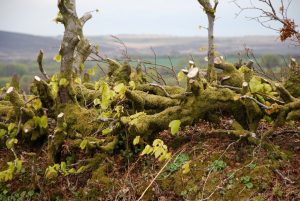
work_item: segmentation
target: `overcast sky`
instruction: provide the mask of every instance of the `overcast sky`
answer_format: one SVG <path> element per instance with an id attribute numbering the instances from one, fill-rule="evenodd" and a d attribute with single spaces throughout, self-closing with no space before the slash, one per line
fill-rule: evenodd
<path id="1" fill-rule="evenodd" d="M 84 31 L 86 35 L 128 34 L 149 34 L 172 35 L 202 36 L 206 35 L 206 31 L 199 29 L 199 25 L 206 26 L 207 20 L 197 0 L 77 0 L 77 11 L 81 16 L 84 12 L 99 9 L 100 13 L 94 13 L 92 18 L 85 26 Z M 57 0 L 0 0 L 0 30 L 19 32 L 40 35 L 59 35 L 63 34 L 63 26 L 52 21 L 57 13 Z M 216 36 L 223 36 L 263 35 L 273 35 L 277 33 L 262 27 L 256 22 L 247 20 L 244 16 L 250 16 L 255 13 L 246 13 L 236 18 L 235 15 L 239 10 L 230 0 L 219 0 L 220 2 L 217 13 L 216 28 Z M 296 23 L 300 25 L 300 0 L 294 0 L 291 5 L 289 13 L 291 17 L 295 18 Z M 248 0 L 239 0 L 243 6 Z"/>

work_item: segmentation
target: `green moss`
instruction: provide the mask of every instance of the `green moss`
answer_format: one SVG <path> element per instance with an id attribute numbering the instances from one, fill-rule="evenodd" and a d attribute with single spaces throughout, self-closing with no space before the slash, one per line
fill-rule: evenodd
<path id="1" fill-rule="evenodd" d="M 295 97 L 299 98 L 300 96 L 300 83 L 299 85 L 300 79 L 300 72 L 296 72 L 294 73 L 290 73 L 290 74 L 289 78 L 285 81 L 284 86 L 291 94 L 292 95 Z"/>
<path id="2" fill-rule="evenodd" d="M 98 124 L 98 123 L 94 121 L 97 117 L 97 111 L 93 109 L 87 109 L 79 106 L 75 104 L 68 104 L 63 108 L 64 114 L 64 120 L 67 125 L 67 132 L 70 136 L 77 134 L 75 133 L 79 133 L 83 136 L 87 136 L 91 134 L 97 130 L 99 125 Z"/>
<path id="3" fill-rule="evenodd" d="M 162 96 L 165 96 L 165 93 L 161 88 L 147 84 L 141 84 L 136 87 L 136 90 L 138 90 L 150 93 L 151 94 Z M 185 89 L 178 86 L 164 86 L 165 90 L 171 95 L 181 94 L 185 92 Z"/>
<path id="4" fill-rule="evenodd" d="M 86 186 L 84 189 L 84 200 L 97 200 L 97 198 L 102 197 L 106 197 L 106 196 L 114 186 L 113 181 L 111 178 L 106 175 L 106 171 L 108 170 L 109 166 L 108 164 L 104 163 L 105 164 L 101 164 L 101 166 L 92 172 L 92 176 L 88 181 Z"/>

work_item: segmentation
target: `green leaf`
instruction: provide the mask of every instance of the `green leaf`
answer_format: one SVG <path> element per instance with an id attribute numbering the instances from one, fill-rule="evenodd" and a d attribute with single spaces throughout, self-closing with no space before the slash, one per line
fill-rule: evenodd
<path id="1" fill-rule="evenodd" d="M 54 74 L 51 78 L 51 82 L 57 82 L 58 81 L 57 74 Z"/>
<path id="2" fill-rule="evenodd" d="M 110 89 L 109 88 L 108 84 L 104 82 L 103 82 L 100 88 L 101 93 L 102 91 L 102 96 L 101 107 L 102 109 L 106 109 L 110 106 L 111 100 L 113 96 Z"/>
<path id="3" fill-rule="evenodd" d="M 142 150 L 141 156 L 150 154 L 151 152 L 152 154 L 153 149 L 150 145 L 146 145 L 146 146 L 143 151 Z"/>
<path id="4" fill-rule="evenodd" d="M 81 79 L 78 77 L 73 81 L 77 84 L 81 84 Z"/>
<path id="5" fill-rule="evenodd" d="M 31 191 L 28 191 L 27 195 L 30 197 L 32 197 L 33 196 L 35 192 L 33 190 L 29 190 Z"/>
<path id="6" fill-rule="evenodd" d="M 40 119 L 40 120 L 39 124 L 40 128 L 46 128 L 44 129 L 48 128 L 48 119 L 44 114 Z"/>
<path id="7" fill-rule="evenodd" d="M 118 85 L 114 87 L 114 91 L 119 94 L 121 99 L 124 97 L 126 92 L 127 88 L 123 83 L 119 84 Z"/>
<path id="8" fill-rule="evenodd" d="M 35 123 L 35 127 L 40 126 L 40 117 L 36 116 L 34 116 L 33 119 Z"/>
<path id="9" fill-rule="evenodd" d="M 51 179 L 56 178 L 58 175 L 58 173 L 55 167 L 53 166 L 49 166 L 46 170 L 45 178 L 50 180 Z"/>
<path id="10" fill-rule="evenodd" d="M 185 174 L 189 173 L 190 171 L 190 165 L 191 161 L 187 161 L 187 163 L 186 161 L 182 167 L 182 171 L 183 169 L 182 173 Z"/>
<path id="11" fill-rule="evenodd" d="M 18 159 L 15 159 L 14 163 L 15 161 L 16 171 L 17 173 L 21 172 L 22 168 L 22 163 L 23 161 Z"/>
<path id="12" fill-rule="evenodd" d="M 72 168 L 68 171 L 71 175 L 72 174 L 76 173 L 76 170 L 73 168 Z"/>
<path id="13" fill-rule="evenodd" d="M 60 54 L 56 54 L 53 59 L 55 61 L 59 63 L 60 61 L 61 63 L 62 56 Z"/>
<path id="14" fill-rule="evenodd" d="M 101 104 L 101 100 L 97 98 L 96 99 L 95 98 L 93 102 L 94 104 L 96 106 Z"/>
<path id="15" fill-rule="evenodd" d="M 75 172 L 78 174 L 83 172 L 88 168 L 86 166 L 82 166 Z"/>
<path id="16" fill-rule="evenodd" d="M 155 139 L 152 144 L 153 144 L 154 148 L 156 146 L 161 146 L 165 143 L 160 139 Z"/>
<path id="17" fill-rule="evenodd" d="M 178 81 L 180 81 L 184 80 L 185 76 L 185 75 L 181 70 L 177 75 Z"/>
<path id="18" fill-rule="evenodd" d="M 56 98 L 58 94 L 59 88 L 57 81 L 53 82 L 52 80 L 49 85 L 50 85 L 50 92 L 53 97 Z"/>
<path id="19" fill-rule="evenodd" d="M 109 128 L 105 128 L 107 129 L 102 130 L 102 134 L 105 135 L 109 134 L 111 131 L 111 129 Z"/>
<path id="20" fill-rule="evenodd" d="M 245 184 L 245 185 L 248 189 L 252 189 L 253 188 L 253 184 L 250 182 L 248 183 Z"/>
<path id="21" fill-rule="evenodd" d="M 15 127 L 16 129 L 16 124 L 14 123 L 10 123 L 8 127 L 8 133 L 10 133 Z"/>
<path id="22" fill-rule="evenodd" d="M 7 132 L 6 130 L 2 129 L 0 129 L 0 140 L 3 139 Z"/>
<path id="23" fill-rule="evenodd" d="M 96 67 L 93 67 L 87 70 L 87 74 L 91 75 L 89 76 L 94 76 L 96 72 Z"/>
<path id="24" fill-rule="evenodd" d="M 181 122 L 180 120 L 174 120 L 169 123 L 169 127 L 171 128 L 171 134 L 174 135 L 178 132 L 180 128 Z"/>
<path id="25" fill-rule="evenodd" d="M 250 182 L 250 177 L 248 176 L 243 176 L 241 179 L 242 183 L 246 184 L 246 183 Z"/>
<path id="26" fill-rule="evenodd" d="M 60 166 L 62 171 L 65 176 L 68 175 L 67 168 L 67 166 L 65 162 L 61 162 L 61 165 Z"/>
<path id="27" fill-rule="evenodd" d="M 82 62 L 80 65 L 80 71 L 83 72 L 85 68 L 85 66 Z"/>
<path id="28" fill-rule="evenodd" d="M 68 84 L 68 83 L 67 79 L 63 78 L 61 78 L 59 82 L 59 86 L 64 86 L 65 88 Z"/>
<path id="29" fill-rule="evenodd" d="M 40 99 L 36 99 L 32 101 L 32 107 L 36 110 L 38 110 L 42 108 L 42 103 Z"/>
<path id="30" fill-rule="evenodd" d="M 14 144 L 17 144 L 18 142 L 18 140 L 14 138 L 10 139 L 9 138 L 6 142 L 6 145 L 8 149 L 9 149 L 13 148 Z"/>
<path id="31" fill-rule="evenodd" d="M 250 89 L 252 93 L 261 92 L 263 92 L 264 85 L 261 82 L 261 78 L 257 77 L 254 76 L 250 81 L 249 84 Z"/>
<path id="32" fill-rule="evenodd" d="M 222 160 L 215 160 L 211 166 L 210 165 L 210 169 L 211 169 L 215 171 L 219 171 L 224 169 L 225 168 L 227 164 Z"/>
<path id="33" fill-rule="evenodd" d="M 140 136 L 136 136 L 133 141 L 133 145 L 135 145 L 139 144 L 140 140 Z"/>
<path id="34" fill-rule="evenodd" d="M 84 140 L 80 143 L 80 147 L 83 151 L 88 143 L 88 141 L 86 139 Z"/>

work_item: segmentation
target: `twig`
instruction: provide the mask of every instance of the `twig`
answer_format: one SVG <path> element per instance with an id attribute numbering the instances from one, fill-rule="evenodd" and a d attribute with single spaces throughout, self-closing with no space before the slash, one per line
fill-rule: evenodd
<path id="1" fill-rule="evenodd" d="M 180 83 L 176 74 L 176 72 L 171 59 L 169 55 L 168 58 L 170 62 L 172 68 L 171 68 L 175 79 L 177 83 L 178 87 L 180 84 Z"/>
<path id="2" fill-rule="evenodd" d="M 150 83 L 150 86 L 153 86 L 158 87 L 163 90 L 163 91 L 167 97 L 170 97 L 170 95 L 163 86 L 160 85 L 155 83 Z"/>
<path id="3" fill-rule="evenodd" d="M 45 78 L 47 80 L 49 80 L 50 79 L 46 72 L 45 71 L 43 67 L 42 61 L 43 63 L 43 57 L 44 53 L 42 49 L 39 51 L 39 53 L 37 58 L 37 62 L 39 66 L 39 69 L 42 74 Z"/>
<path id="4" fill-rule="evenodd" d="M 228 85 L 216 85 L 216 87 L 221 88 L 225 88 L 232 89 L 232 90 L 240 92 L 242 89 L 242 88 L 232 86 Z"/>
<path id="5" fill-rule="evenodd" d="M 266 110 L 271 109 L 272 109 L 272 107 L 265 105 L 254 98 L 250 96 L 245 95 L 240 97 L 242 98 L 240 99 L 249 99 L 253 101 L 264 109 L 268 109 Z"/>
<path id="6" fill-rule="evenodd" d="M 213 168 L 211 168 L 209 172 L 203 185 L 203 186 L 201 194 L 201 201 L 207 200 L 215 193 L 217 189 L 214 189 L 216 190 L 212 192 L 207 198 L 203 199 L 204 194 L 205 186 L 211 173 L 213 170 Z M 238 140 L 231 143 L 230 143 L 220 156 L 218 159 L 219 160 L 220 160 L 231 146 L 236 143 L 240 141 L 241 139 L 240 137 Z"/>
<path id="7" fill-rule="evenodd" d="M 273 170 L 283 179 L 287 181 L 292 184 L 296 183 L 290 179 L 289 178 L 285 176 L 281 173 L 280 172 L 278 169 Z"/>
<path id="8" fill-rule="evenodd" d="M 152 185 L 158 177 L 167 166 L 170 162 L 172 159 L 171 157 L 169 160 L 168 158 L 168 160 L 156 175 L 152 180 L 145 190 L 143 192 L 137 201 L 140 201 L 144 196 L 147 191 Z"/>
<path id="9" fill-rule="evenodd" d="M 173 156 L 178 155 L 184 151 L 185 149 L 186 148 L 181 148 L 183 149 L 179 150 L 169 159 L 168 160 L 156 175 L 152 180 L 145 190 L 144 190 L 142 194 L 137 201 L 140 201 L 143 197 L 147 191 L 152 185 L 158 177 L 163 171 L 166 167 L 172 160 Z"/>

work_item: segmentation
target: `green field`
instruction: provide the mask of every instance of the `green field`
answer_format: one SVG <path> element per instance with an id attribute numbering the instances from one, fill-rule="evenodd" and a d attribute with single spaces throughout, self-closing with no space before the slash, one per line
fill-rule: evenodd
<path id="1" fill-rule="evenodd" d="M 156 66 L 165 79 L 168 84 L 175 84 L 174 74 L 171 69 L 173 64 L 176 73 L 183 69 L 188 64 L 189 60 L 194 60 L 197 66 L 205 68 L 206 63 L 203 57 L 192 55 L 188 56 L 159 56 L 155 58 L 154 56 L 147 56 L 143 57 L 137 56 L 131 56 L 132 61 L 131 64 L 134 68 L 136 66 L 137 60 L 140 60 L 147 68 Z M 15 60 L 13 61 L 0 61 L 0 87 L 2 87 L 9 82 L 12 75 L 16 74 L 20 76 L 21 84 L 24 91 L 29 92 L 29 85 L 33 79 L 35 75 L 42 76 L 39 71 L 38 64 L 33 60 Z M 290 56 L 288 55 L 283 56 L 281 55 L 263 55 L 261 56 L 257 56 L 257 61 L 263 68 L 267 72 L 271 70 L 278 74 L 282 68 L 284 68 L 288 65 L 284 62 L 289 60 Z M 92 79 L 98 79 L 102 76 L 104 76 L 104 74 L 97 65 L 97 63 L 101 66 L 104 71 L 107 72 L 107 67 L 105 63 L 99 62 L 92 62 L 90 61 L 86 63 L 86 70 L 90 68 L 95 67 L 96 74 Z M 49 75 L 59 72 L 59 63 L 57 63 L 53 60 L 49 59 L 44 61 L 44 67 L 46 71 Z M 224 57 L 226 61 L 234 63 L 238 61 L 238 57 L 235 55 L 229 55 Z M 242 60 L 247 61 L 248 59 L 245 55 Z M 166 69 L 167 66 L 170 70 Z"/>

